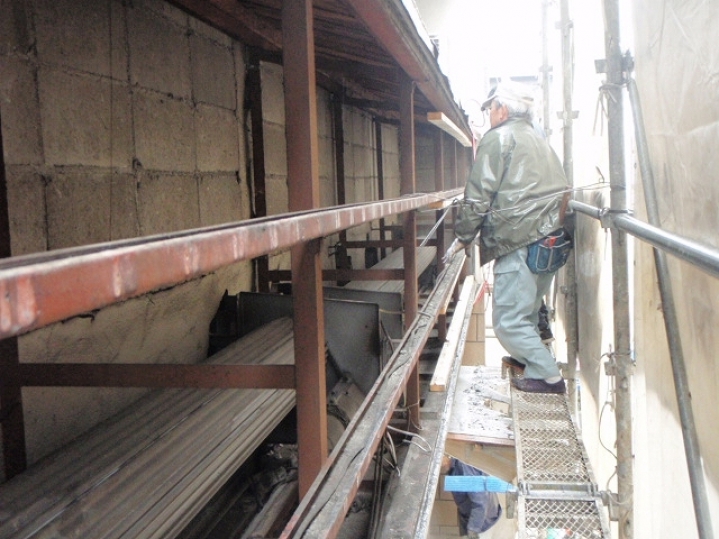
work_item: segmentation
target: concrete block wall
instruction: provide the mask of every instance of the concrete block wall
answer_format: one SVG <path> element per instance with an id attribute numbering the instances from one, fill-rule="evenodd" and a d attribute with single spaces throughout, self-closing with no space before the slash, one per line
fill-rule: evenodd
<path id="1" fill-rule="evenodd" d="M 17 255 L 224 223 L 250 217 L 245 157 L 244 94 L 245 61 L 243 46 L 161 0 L 138 0 L 131 3 L 118 0 L 11 0 L 0 2 L 0 109 L 9 201 L 12 253 Z M 20 338 L 20 360 L 43 362 L 194 362 L 206 356 L 209 324 L 226 289 L 233 293 L 251 288 L 250 263 L 241 263 L 201 279 L 45 328 Z M 142 391 L 105 389 L 29 389 L 23 390 L 29 459 L 31 463 L 135 399 Z"/>
<path id="2" fill-rule="evenodd" d="M 142 236 L 241 220 L 250 216 L 244 112 L 245 47 L 162 0 L 36 0 L 8 0 L 0 3 L 0 113 L 9 200 L 12 252 L 16 255 Z M 206 356 L 209 324 L 225 291 L 251 290 L 252 274 L 249 261 L 219 271 L 201 279 L 44 328 L 20 338 L 20 361 L 49 362 L 196 362 Z M 40 388 L 23 391 L 29 463 L 33 463 L 137 398 L 145 390 Z M 270 215 L 287 211 L 287 176 L 282 66 L 263 64 L 262 75 L 268 205 Z M 377 199 L 374 125 L 370 115 L 348 106 L 344 112 L 348 202 Z M 318 91 L 321 204 L 336 205 L 334 137 L 329 93 Z M 382 125 L 385 197 L 399 197 L 399 156 L 397 127 Z M 289 269 L 289 255 L 281 254 L 270 267 Z M 369 225 L 352 231 L 356 238 L 365 238 Z M 335 267 L 324 248 L 324 267 Z"/>
<path id="3" fill-rule="evenodd" d="M 261 68 L 267 204 L 268 214 L 273 215 L 288 212 L 288 197 L 283 82 L 282 66 L 263 62 Z M 376 141 L 374 120 L 367 112 L 346 105 L 343 110 L 345 181 L 346 202 L 350 203 L 378 200 Z M 319 152 L 320 202 L 322 207 L 337 205 L 337 178 L 334 124 L 331 96 L 327 91 L 318 88 L 317 101 Z M 383 124 L 382 129 L 384 188 L 384 198 L 399 197 L 399 159 L 398 130 L 394 126 Z M 380 237 L 369 224 L 355 227 L 347 231 L 348 240 L 365 240 L 370 233 L 373 240 Z M 339 235 L 333 235 L 324 242 L 322 253 L 324 268 L 335 268 L 335 261 L 329 255 L 331 246 L 337 243 Z M 290 254 L 286 252 L 270 257 L 270 269 L 290 269 Z M 364 267 L 364 254 L 362 250 L 353 249 L 349 253 L 353 260 L 353 268 Z M 387 220 L 388 224 L 398 221 L 396 217 Z"/>
<path id="4" fill-rule="evenodd" d="M 471 314 L 467 331 L 464 352 L 462 359 L 462 365 L 473 366 L 486 365 L 485 326 L 485 305 L 486 297 L 483 293 L 475 303 Z"/>

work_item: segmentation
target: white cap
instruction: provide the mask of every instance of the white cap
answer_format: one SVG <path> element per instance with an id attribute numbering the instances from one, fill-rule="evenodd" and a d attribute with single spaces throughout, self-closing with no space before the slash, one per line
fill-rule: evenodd
<path id="1" fill-rule="evenodd" d="M 482 103 L 481 108 L 482 111 L 486 110 L 494 99 L 499 98 L 506 100 L 510 100 L 525 104 L 526 106 L 531 107 L 534 101 L 531 88 L 524 84 L 511 81 L 506 82 L 501 82 L 491 89 L 486 100 Z"/>

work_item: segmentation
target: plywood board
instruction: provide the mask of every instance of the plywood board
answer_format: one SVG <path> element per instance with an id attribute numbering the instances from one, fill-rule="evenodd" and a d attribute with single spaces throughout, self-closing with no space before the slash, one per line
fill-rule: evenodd
<path id="1" fill-rule="evenodd" d="M 458 376 L 453 407 L 450 419 L 447 438 L 451 439 L 498 445 L 514 445 L 514 436 L 509 408 L 509 381 L 501 378 L 501 367 L 475 366 L 462 366 Z"/>

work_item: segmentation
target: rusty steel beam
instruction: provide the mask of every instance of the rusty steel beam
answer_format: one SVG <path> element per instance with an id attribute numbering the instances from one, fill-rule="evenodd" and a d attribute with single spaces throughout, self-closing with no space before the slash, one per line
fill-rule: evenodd
<path id="1" fill-rule="evenodd" d="M 344 269 L 339 270 L 323 270 L 322 275 L 323 281 L 377 281 L 400 280 L 404 279 L 404 269 L 354 269 L 350 270 Z M 269 273 L 270 281 L 274 282 L 291 280 L 292 272 L 289 270 L 271 270 Z"/>
<path id="2" fill-rule="evenodd" d="M 375 119 L 375 137 L 376 153 L 377 181 L 378 197 L 380 200 L 384 199 L 384 175 L 383 152 L 383 146 L 382 125 L 379 119 Z M 385 219 L 380 219 L 379 226 L 379 234 L 380 242 L 384 242 L 386 239 L 386 226 Z M 386 246 L 380 246 L 380 258 L 386 258 Z"/>
<path id="3" fill-rule="evenodd" d="M 403 246 L 403 241 L 399 240 L 356 240 L 344 242 L 344 246 L 349 249 L 354 248 L 379 248 L 384 249 L 389 248 L 396 249 Z M 384 236 L 385 229 L 380 223 L 380 234 Z"/>
<path id="4" fill-rule="evenodd" d="M 113 387 L 192 388 L 245 388 L 268 389 L 295 389 L 295 365 L 229 365 L 207 364 L 91 364 L 83 363 L 61 364 L 37 363 L 21 363 L 12 367 L 0 366 L 0 389 L 11 387 Z"/>
<path id="5" fill-rule="evenodd" d="M 345 168 L 345 151 L 344 147 L 345 143 L 344 136 L 343 111 L 343 106 L 340 94 L 334 94 L 332 104 L 335 151 L 336 173 L 337 204 L 342 205 L 346 203 Z M 339 238 L 341 243 L 346 243 L 346 231 L 341 231 Z"/>
<path id="6" fill-rule="evenodd" d="M 407 195 L 414 194 L 416 190 L 415 127 L 414 120 L 415 82 L 403 74 L 401 78 L 400 89 L 400 155 L 401 195 Z M 405 281 L 404 286 L 404 303 L 405 323 L 408 324 L 416 318 L 418 311 L 419 298 L 417 260 L 417 237 L 416 212 L 409 212 L 404 215 L 403 227 L 404 237 L 403 256 Z M 406 392 L 406 403 L 411 428 L 420 430 L 420 392 L 419 369 L 416 365 L 407 381 Z"/>
<path id="7" fill-rule="evenodd" d="M 297 430 L 299 491 L 301 497 L 306 493 L 328 455 L 325 356 L 325 335 L 320 240 L 305 240 L 292 247 L 291 256 L 294 328 L 303 328 L 295 333 L 297 423 L 306 427 Z M 283 0 L 281 9 L 282 19 L 284 90 L 286 126 L 289 207 L 291 211 L 311 210 L 320 206 L 319 171 L 319 145 L 317 123 L 317 101 L 315 71 L 315 53 L 312 0 Z"/>
<path id="8" fill-rule="evenodd" d="M 264 141 L 264 121 L 262 107 L 262 92 L 260 52 L 256 49 L 249 49 L 249 64 L 247 70 L 245 92 L 251 123 L 252 179 L 249 183 L 252 199 L 251 214 L 252 218 L 267 217 L 265 152 Z M 263 292 L 269 292 L 269 281 L 268 277 L 269 261 L 267 256 L 262 256 L 254 260 L 255 277 L 258 291 Z"/>
<path id="9" fill-rule="evenodd" d="M 435 189 L 443 192 L 445 183 L 444 168 L 444 133 L 441 129 L 437 129 L 434 138 L 434 153 Z M 445 222 L 443 218 L 443 211 L 436 209 L 436 219 L 439 223 L 436 232 L 436 241 L 437 273 L 440 274 L 444 269 L 445 265 L 443 261 L 443 257 L 446 248 L 445 243 Z M 447 337 L 447 318 L 446 313 L 441 313 L 438 318 L 437 328 L 439 341 L 444 342 Z"/>
<path id="10" fill-rule="evenodd" d="M 282 37 L 280 32 L 270 24 L 270 22 L 255 15 L 251 9 L 234 0 L 170 0 L 171 2 L 231 36 L 251 46 L 259 47 L 266 50 L 279 52 L 282 48 Z"/>
<path id="11" fill-rule="evenodd" d="M 2 453 L 6 480 L 11 478 L 25 470 L 27 465 L 23 406 L 21 386 L 15 385 L 0 388 L 0 424 L 2 428 Z M 5 172 L 4 149 L 2 134 L 0 128 L 0 258 L 5 259 L 11 257 L 11 245 L 7 180 Z M 18 339 L 14 336 L 0 342 L 0 367 L 12 369 L 17 367 L 19 360 Z M 0 127 L 2 122 L 0 118 Z"/>
<path id="12" fill-rule="evenodd" d="M 415 318 L 339 441 L 308 492 L 281 534 L 280 538 L 330 539 L 336 537 L 383 436 L 411 373 L 415 368 L 439 313 L 453 289 L 457 273 L 461 271 L 464 261 L 461 257 L 455 257 L 445 273 L 428 297 L 423 307 L 424 316 Z"/>
<path id="13" fill-rule="evenodd" d="M 159 289 L 177 285 L 237 262 L 289 248 L 299 242 L 321 237 L 386 216 L 409 211 L 429 205 L 439 198 L 454 193 L 434 193 L 403 197 L 397 199 L 281 215 L 154 237 L 123 241 L 9 259 L 0 263 L 0 339 L 17 335 Z"/>

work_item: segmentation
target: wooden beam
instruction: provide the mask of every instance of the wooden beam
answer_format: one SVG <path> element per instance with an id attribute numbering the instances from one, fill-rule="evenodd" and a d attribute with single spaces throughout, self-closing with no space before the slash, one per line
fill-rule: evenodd
<path id="1" fill-rule="evenodd" d="M 445 391 L 447 387 L 448 377 L 454 361 L 459 340 L 463 329 L 469 322 L 468 309 L 471 313 L 475 298 L 470 298 L 474 283 L 474 277 L 470 276 L 465 279 L 460 295 L 460 299 L 456 306 L 453 318 L 449 328 L 446 342 L 443 346 L 436 364 L 435 371 L 430 384 L 430 391 Z"/>

